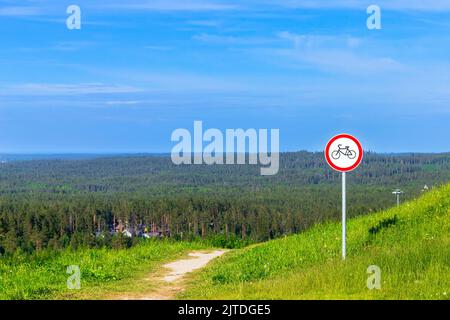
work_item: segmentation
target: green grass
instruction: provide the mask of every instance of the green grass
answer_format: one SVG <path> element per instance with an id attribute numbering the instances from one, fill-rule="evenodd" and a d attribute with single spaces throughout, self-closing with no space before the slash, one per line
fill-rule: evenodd
<path id="1" fill-rule="evenodd" d="M 428 192 L 418 199 L 389 210 L 352 219 L 347 224 L 347 239 L 348 255 L 346 261 L 342 261 L 340 254 L 341 243 L 340 239 L 341 223 L 328 223 L 317 225 L 304 233 L 237 250 L 220 258 L 192 277 L 188 289 L 178 298 L 195 299 L 450 299 L 450 185 L 437 190 Z M 378 265 L 381 270 L 381 289 L 368 290 L 367 285 L 368 274 L 366 269 L 371 265 Z"/>
<path id="2" fill-rule="evenodd" d="M 117 292 L 137 292 L 149 289 L 140 287 L 139 279 L 156 269 L 162 262 L 174 259 L 193 249 L 202 249 L 206 246 L 198 243 L 160 241 L 156 240 L 144 242 L 129 249 L 114 250 L 110 249 L 85 249 L 57 251 L 46 250 L 34 255 L 27 255 L 18 253 L 14 256 L 9 258 L 0 258 L 0 299 L 81 299 L 104 298 L 113 295 Z M 67 278 L 71 275 L 66 272 L 68 265 L 79 265 L 81 273 L 81 290 L 67 290 Z"/>
<path id="3" fill-rule="evenodd" d="M 437 190 L 428 192 L 417 200 L 406 203 L 399 208 L 352 219 L 348 222 L 348 258 L 343 262 L 340 257 L 340 224 L 332 222 L 318 225 L 303 233 L 233 251 L 214 261 L 202 272 L 194 273 L 186 289 L 179 298 L 224 299 L 450 299 L 450 185 Z M 175 259 L 191 250 L 204 249 L 211 245 L 197 243 L 158 241 L 149 241 L 127 249 L 116 250 L 106 249 L 87 249 L 55 251 L 47 250 L 31 256 L 19 253 L 12 257 L 0 259 L 0 299 L 86 299 L 107 298 L 125 292 L 134 294 L 147 291 L 152 284 L 141 280 L 147 275 L 158 270 L 163 262 Z M 66 284 L 68 276 L 65 269 L 70 265 L 79 265 L 81 270 L 81 290 L 68 290 Z M 366 285 L 368 276 L 367 267 L 374 264 L 381 268 L 382 286 L 380 290 L 369 290 Z"/>

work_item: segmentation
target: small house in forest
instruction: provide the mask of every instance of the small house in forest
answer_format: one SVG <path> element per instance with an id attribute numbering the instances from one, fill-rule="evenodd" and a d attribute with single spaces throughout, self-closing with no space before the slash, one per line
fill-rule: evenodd
<path id="1" fill-rule="evenodd" d="M 131 231 L 127 229 L 125 229 L 122 231 L 122 235 L 124 235 L 126 237 L 131 238 L 133 235 Z"/>

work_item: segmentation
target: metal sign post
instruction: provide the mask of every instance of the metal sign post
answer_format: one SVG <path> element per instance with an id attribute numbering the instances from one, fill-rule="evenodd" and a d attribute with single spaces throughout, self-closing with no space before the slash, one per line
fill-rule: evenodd
<path id="1" fill-rule="evenodd" d="M 363 155 L 363 150 L 359 141 L 353 136 L 346 134 L 341 134 L 332 138 L 327 144 L 325 150 L 325 157 L 327 162 L 333 169 L 342 173 L 342 259 L 346 260 L 346 173 L 355 169 L 361 163 Z"/>
<path id="2" fill-rule="evenodd" d="M 346 256 L 346 172 L 342 172 L 342 259 L 345 260 Z"/>

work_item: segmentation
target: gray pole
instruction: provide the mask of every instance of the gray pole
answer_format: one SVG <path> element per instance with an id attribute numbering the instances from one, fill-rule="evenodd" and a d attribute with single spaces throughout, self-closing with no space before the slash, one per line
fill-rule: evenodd
<path id="1" fill-rule="evenodd" d="M 397 196 L 397 207 L 399 207 L 400 203 L 399 196 L 400 198 L 400 194 L 398 191 Z"/>
<path id="2" fill-rule="evenodd" d="M 346 173 L 342 171 L 342 259 L 345 260 L 346 256 Z"/>

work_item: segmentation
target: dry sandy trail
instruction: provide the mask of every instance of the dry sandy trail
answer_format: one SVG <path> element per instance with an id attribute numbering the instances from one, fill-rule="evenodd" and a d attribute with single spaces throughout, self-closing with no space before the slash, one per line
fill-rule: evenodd
<path id="1" fill-rule="evenodd" d="M 119 297 L 118 299 L 127 300 L 166 300 L 173 299 L 177 293 L 181 292 L 184 289 L 183 282 L 185 275 L 193 271 L 204 267 L 212 260 L 220 256 L 226 252 L 225 250 L 217 250 L 212 252 L 196 251 L 188 254 L 189 258 L 182 259 L 163 265 L 163 267 L 168 270 L 161 275 L 150 275 L 150 277 L 145 280 L 157 283 L 157 288 L 146 294 L 142 294 L 138 296 L 128 295 Z"/>

